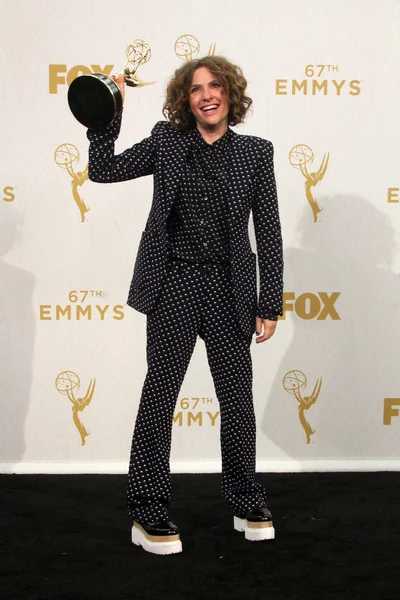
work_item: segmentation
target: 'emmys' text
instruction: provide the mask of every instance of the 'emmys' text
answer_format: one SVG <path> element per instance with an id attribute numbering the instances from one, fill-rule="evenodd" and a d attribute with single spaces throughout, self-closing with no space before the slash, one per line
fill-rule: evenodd
<path id="1" fill-rule="evenodd" d="M 340 96 L 346 94 L 353 96 L 358 96 L 361 92 L 361 80 L 356 79 L 349 81 L 345 79 L 338 80 L 334 79 L 320 78 L 339 71 L 339 66 L 331 64 L 321 64 L 317 65 L 307 65 L 305 68 L 306 79 L 299 80 L 295 79 L 290 80 L 285 78 L 275 80 L 275 94 L 279 96 L 285 95 L 309 95 L 313 96 L 320 95 L 333 95 Z"/>
<path id="2" fill-rule="evenodd" d="M 69 300 L 70 304 L 60 305 L 40 304 L 40 320 L 74 320 L 78 321 L 85 320 L 99 320 L 103 321 L 107 318 L 111 318 L 115 320 L 124 320 L 124 305 L 112 305 L 107 304 L 102 306 L 98 304 L 82 304 L 88 299 L 101 297 L 103 293 L 99 290 L 82 290 L 76 291 L 74 290 L 69 293 Z"/>

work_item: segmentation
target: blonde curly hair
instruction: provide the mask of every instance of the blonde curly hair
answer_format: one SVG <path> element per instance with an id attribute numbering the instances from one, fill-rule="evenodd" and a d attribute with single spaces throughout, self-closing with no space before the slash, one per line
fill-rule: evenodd
<path id="1" fill-rule="evenodd" d="M 245 95 L 247 82 L 240 67 L 232 63 L 222 56 L 207 56 L 189 61 L 175 71 L 166 88 L 166 97 L 162 111 L 163 115 L 180 131 L 187 131 L 195 128 L 196 120 L 190 109 L 189 100 L 189 92 L 194 72 L 197 68 L 205 67 L 219 79 L 229 99 L 228 125 L 234 126 L 244 121 L 248 110 L 252 104 L 252 99 Z"/>

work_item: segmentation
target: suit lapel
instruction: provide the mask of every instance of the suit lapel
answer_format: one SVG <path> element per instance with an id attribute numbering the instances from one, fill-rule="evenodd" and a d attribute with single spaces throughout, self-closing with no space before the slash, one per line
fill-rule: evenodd
<path id="1" fill-rule="evenodd" d="M 247 209 L 245 205 L 251 183 L 251 171 L 247 167 L 248 160 L 246 153 L 246 147 L 243 143 L 241 137 L 237 133 L 232 131 L 233 134 L 229 146 L 229 157 L 230 161 L 229 176 L 227 187 L 227 192 L 228 206 L 231 219 L 235 219 L 236 214 Z"/>
<path id="2" fill-rule="evenodd" d="M 166 220 L 180 188 L 180 182 L 186 167 L 187 156 L 190 151 L 190 141 L 187 136 L 184 134 L 180 136 L 175 136 L 165 144 L 164 152 L 173 155 L 175 154 L 183 156 L 181 160 L 170 160 L 167 162 L 164 157 L 164 163 L 168 163 L 168 168 L 163 167 L 163 179 L 162 177 L 164 192 L 162 200 L 163 202 L 163 208 Z"/>

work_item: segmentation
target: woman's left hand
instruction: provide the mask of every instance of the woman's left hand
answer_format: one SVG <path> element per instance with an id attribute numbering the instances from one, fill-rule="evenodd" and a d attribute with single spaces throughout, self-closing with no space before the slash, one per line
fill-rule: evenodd
<path id="1" fill-rule="evenodd" d="M 256 317 L 256 332 L 261 334 L 256 337 L 256 343 L 260 343 L 270 338 L 274 334 L 277 325 L 277 321 L 275 321 L 259 318 L 261 317 Z M 262 325 L 264 330 L 262 334 Z"/>

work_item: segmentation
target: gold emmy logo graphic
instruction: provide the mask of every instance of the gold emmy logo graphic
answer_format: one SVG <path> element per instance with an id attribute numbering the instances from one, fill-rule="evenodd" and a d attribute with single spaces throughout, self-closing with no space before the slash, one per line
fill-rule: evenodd
<path id="1" fill-rule="evenodd" d="M 54 160 L 59 167 L 66 170 L 71 178 L 72 194 L 80 212 L 81 218 L 81 222 L 85 222 L 85 214 L 90 210 L 86 205 L 80 196 L 78 189 L 78 187 L 83 185 L 88 178 L 88 164 L 83 171 L 74 172 L 73 163 L 79 161 L 80 157 L 78 149 L 74 145 L 65 143 L 58 146 L 54 154 Z"/>
<path id="2" fill-rule="evenodd" d="M 188 62 L 193 59 L 199 54 L 200 50 L 200 43 L 198 39 L 194 36 L 190 34 L 183 34 L 175 41 L 174 50 L 177 57 Z M 211 43 L 208 52 L 208 56 L 212 56 L 215 55 L 216 47 L 216 43 Z"/>
<path id="3" fill-rule="evenodd" d="M 322 377 L 318 377 L 312 393 L 310 396 L 302 396 L 302 388 L 306 388 L 307 384 L 307 379 L 304 373 L 298 370 L 293 370 L 286 373 L 283 379 L 283 388 L 289 393 L 294 395 L 298 403 L 299 419 L 306 435 L 306 443 L 309 444 L 311 435 L 315 434 L 315 431 L 307 420 L 304 413 L 317 401 L 322 385 Z"/>
<path id="4" fill-rule="evenodd" d="M 66 395 L 72 404 L 72 409 L 73 421 L 81 437 L 81 444 L 83 447 L 86 443 L 86 437 L 91 434 L 89 433 L 79 418 L 79 413 L 83 411 L 90 403 L 94 393 L 96 381 L 95 379 L 91 379 L 86 393 L 84 397 L 76 397 L 74 390 L 79 390 L 80 382 L 78 375 L 71 371 L 63 371 L 57 377 L 55 383 L 57 391 L 64 395 Z"/>
<path id="5" fill-rule="evenodd" d="M 392 417 L 399 417 L 400 398 L 384 398 L 383 421 L 383 425 L 392 425 Z"/>
<path id="6" fill-rule="evenodd" d="M 318 213 L 323 210 L 312 195 L 311 188 L 316 186 L 324 177 L 326 172 L 329 160 L 329 154 L 325 154 L 318 171 L 309 173 L 307 167 L 307 163 L 312 163 L 314 160 L 314 154 L 311 148 L 304 144 L 299 144 L 292 148 L 289 154 L 289 161 L 291 166 L 301 171 L 302 174 L 305 179 L 305 187 L 306 197 L 312 210 L 314 218 L 313 222 L 317 222 Z"/>

